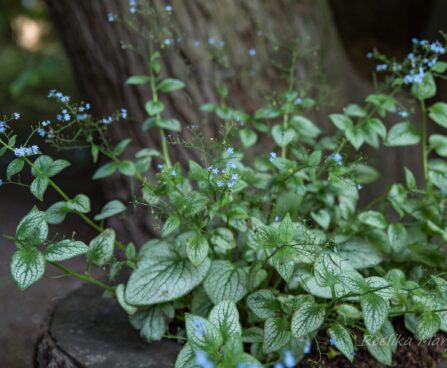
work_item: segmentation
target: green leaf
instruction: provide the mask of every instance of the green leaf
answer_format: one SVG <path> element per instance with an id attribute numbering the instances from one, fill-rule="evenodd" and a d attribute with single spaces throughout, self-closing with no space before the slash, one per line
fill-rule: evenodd
<path id="1" fill-rule="evenodd" d="M 291 329 L 293 336 L 297 338 L 304 337 L 308 335 L 319 328 L 323 324 L 326 314 L 325 305 L 321 304 L 317 304 L 313 302 L 304 302 L 301 306 L 293 315 L 291 325 Z"/>
<path id="2" fill-rule="evenodd" d="M 14 253 L 11 262 L 10 270 L 13 277 L 20 289 L 24 290 L 37 281 L 42 277 L 45 271 L 45 259 L 42 253 L 33 247 L 24 247 Z"/>
<path id="3" fill-rule="evenodd" d="M 71 200 L 66 202 L 66 208 L 70 211 L 81 213 L 87 213 L 91 210 L 89 197 L 83 194 L 78 194 Z"/>
<path id="4" fill-rule="evenodd" d="M 112 259 L 113 255 L 115 238 L 115 231 L 112 229 L 106 229 L 90 242 L 89 248 L 87 254 L 87 262 L 92 263 L 96 265 L 101 267 L 108 263 Z"/>
<path id="5" fill-rule="evenodd" d="M 197 368 L 196 359 L 196 355 L 194 351 L 192 349 L 189 343 L 186 343 L 181 350 L 177 357 L 175 365 L 175 368 Z"/>
<path id="6" fill-rule="evenodd" d="M 341 114 L 330 114 L 329 117 L 333 124 L 339 129 L 343 131 L 345 131 L 348 129 L 353 129 L 354 125 L 352 121 L 348 116 Z"/>
<path id="7" fill-rule="evenodd" d="M 45 155 L 41 155 L 34 161 L 33 166 L 31 170 L 32 175 L 36 177 L 40 175 L 48 175 L 50 168 L 53 163 L 53 159 L 50 157 Z"/>
<path id="8" fill-rule="evenodd" d="M 186 312 L 185 317 L 185 322 L 187 333 L 188 338 L 188 342 L 193 346 L 194 350 L 216 350 L 221 348 L 224 342 L 222 336 L 220 332 L 216 326 L 205 319 L 198 316 L 192 315 Z"/>
<path id="9" fill-rule="evenodd" d="M 49 180 L 47 176 L 38 176 L 38 177 L 34 179 L 30 186 L 30 190 L 33 195 L 38 199 L 43 202 L 43 196 L 47 189 L 49 184 Z"/>
<path id="10" fill-rule="evenodd" d="M 97 215 L 93 218 L 97 221 L 101 221 L 107 218 L 114 216 L 123 212 L 126 210 L 126 207 L 121 201 L 117 200 L 112 200 L 103 207 L 100 214 Z"/>
<path id="11" fill-rule="evenodd" d="M 416 180 L 413 173 L 406 167 L 404 167 L 406 184 L 409 189 L 416 189 L 417 185 L 416 184 Z"/>
<path id="12" fill-rule="evenodd" d="M 438 155 L 443 157 L 447 157 L 447 137 L 439 134 L 432 134 L 429 138 L 429 143 L 431 148 L 435 150 L 435 151 Z"/>
<path id="13" fill-rule="evenodd" d="M 172 92 L 181 89 L 185 87 L 185 84 L 181 81 L 177 79 L 168 78 L 163 80 L 157 85 L 157 90 L 164 93 Z"/>
<path id="14" fill-rule="evenodd" d="M 208 255 L 209 247 L 208 240 L 203 236 L 198 235 L 190 239 L 187 243 L 187 255 L 189 259 L 194 266 L 198 266 L 206 259 Z"/>
<path id="15" fill-rule="evenodd" d="M 272 130 L 272 135 L 275 142 L 279 147 L 285 147 L 289 144 L 296 139 L 296 133 L 294 129 L 293 128 L 289 128 L 283 129 L 285 128 L 281 125 L 275 125 Z"/>
<path id="16" fill-rule="evenodd" d="M 259 318 L 263 319 L 267 319 L 276 316 L 277 313 L 281 308 L 280 304 L 276 297 L 275 293 L 271 290 L 259 290 L 251 294 L 247 298 L 247 305 L 250 310 Z"/>
<path id="17" fill-rule="evenodd" d="M 378 295 L 372 293 L 368 293 L 361 296 L 360 299 L 362 310 L 363 318 L 365 325 L 370 333 L 374 334 L 378 332 L 387 318 L 388 316 L 389 305 L 388 302 Z"/>
<path id="18" fill-rule="evenodd" d="M 387 133 L 386 128 L 382 121 L 376 118 L 370 118 L 367 123 L 370 128 L 375 132 L 383 139 L 385 139 Z"/>
<path id="19" fill-rule="evenodd" d="M 389 225 L 387 233 L 388 237 L 388 239 L 392 248 L 395 252 L 399 252 L 403 250 L 406 244 L 407 236 L 407 232 L 405 228 L 402 224 L 397 223 Z"/>
<path id="20" fill-rule="evenodd" d="M 154 116 L 161 113 L 164 109 L 165 107 L 162 101 L 150 101 L 145 104 L 145 108 L 149 116 Z"/>
<path id="21" fill-rule="evenodd" d="M 382 94 L 370 94 L 365 100 L 365 101 L 375 106 L 380 116 L 384 117 L 387 111 L 390 112 L 395 112 L 396 110 L 396 100 L 391 96 L 386 95 Z"/>
<path id="22" fill-rule="evenodd" d="M 123 284 L 119 284 L 115 289 L 115 294 L 118 302 L 123 309 L 124 310 L 130 315 L 131 315 L 135 314 L 138 310 L 136 307 L 128 304 L 125 298 L 125 285 Z"/>
<path id="23" fill-rule="evenodd" d="M 411 92 L 414 96 L 420 100 L 424 100 L 432 97 L 436 95 L 437 90 L 435 81 L 431 73 L 426 73 L 421 83 L 413 83 L 411 90 Z"/>
<path id="24" fill-rule="evenodd" d="M 180 122 L 176 119 L 171 118 L 169 119 L 160 119 L 156 121 L 156 125 L 159 127 L 163 129 L 179 132 L 181 131 L 181 126 Z"/>
<path id="25" fill-rule="evenodd" d="M 8 166 L 6 172 L 7 179 L 10 180 L 12 176 L 13 176 L 19 173 L 23 170 L 24 166 L 24 160 L 20 158 L 16 158 L 8 164 Z"/>
<path id="26" fill-rule="evenodd" d="M 194 161 L 190 160 L 189 161 L 189 177 L 193 180 L 200 181 L 204 181 L 208 180 L 209 174 L 207 170 Z"/>
<path id="27" fill-rule="evenodd" d="M 381 229 L 385 229 L 387 226 L 386 220 L 382 214 L 376 211 L 368 211 L 361 213 L 358 217 L 360 222 L 361 222 L 372 227 L 373 227 Z"/>
<path id="28" fill-rule="evenodd" d="M 279 237 L 280 241 L 284 244 L 289 244 L 294 241 L 296 234 L 296 230 L 295 226 L 292 221 L 290 216 L 288 212 L 282 220 L 279 226 Z"/>
<path id="29" fill-rule="evenodd" d="M 281 115 L 281 111 L 279 109 L 271 107 L 263 107 L 255 112 L 255 116 L 254 114 L 255 119 L 272 119 L 280 116 Z"/>
<path id="30" fill-rule="evenodd" d="M 114 174 L 117 170 L 118 169 L 118 165 L 114 162 L 110 162 L 102 166 L 94 173 L 93 178 L 94 180 L 101 179 L 108 177 Z"/>
<path id="31" fill-rule="evenodd" d="M 436 313 L 429 311 L 422 313 L 418 320 L 416 327 L 416 333 L 415 335 L 418 340 L 425 340 L 429 339 L 435 335 L 439 330 L 441 325 L 441 321 L 440 317 Z"/>
<path id="32" fill-rule="evenodd" d="M 149 83 L 151 79 L 149 76 L 145 75 L 134 75 L 136 76 L 132 76 L 127 79 L 126 84 L 131 85 L 140 85 Z"/>
<path id="33" fill-rule="evenodd" d="M 56 160 L 51 164 L 46 173 L 48 177 L 52 177 L 56 175 L 66 168 L 70 166 L 71 165 L 70 162 L 69 162 L 65 160 Z"/>
<path id="34" fill-rule="evenodd" d="M 85 254 L 88 250 L 88 246 L 80 241 L 76 241 L 67 239 L 50 245 L 47 247 L 44 253 L 46 260 L 51 262 L 62 261 L 67 260 L 80 255 Z"/>
<path id="35" fill-rule="evenodd" d="M 365 117 L 367 113 L 366 110 L 357 104 L 350 104 L 343 109 L 343 111 L 346 115 L 354 117 Z"/>
<path id="36" fill-rule="evenodd" d="M 145 338 L 149 342 L 153 341 L 157 341 L 161 340 L 166 333 L 168 328 L 168 324 L 169 320 L 165 314 L 164 310 L 166 305 L 157 305 L 144 312 L 144 319 L 141 328 L 140 332 L 141 336 Z"/>
<path id="37" fill-rule="evenodd" d="M 239 131 L 239 136 L 242 143 L 244 147 L 248 148 L 255 144 L 258 138 L 256 132 L 248 128 L 244 128 Z"/>
<path id="38" fill-rule="evenodd" d="M 355 351 L 354 345 L 350 334 L 348 330 L 340 324 L 337 323 L 329 328 L 328 331 L 329 336 L 332 338 L 338 350 L 352 363 L 354 359 Z"/>
<path id="39" fill-rule="evenodd" d="M 385 338 L 380 334 L 375 336 L 370 334 L 365 334 L 364 338 L 364 342 L 368 350 L 373 357 L 378 361 L 386 365 L 391 366 L 392 362 L 392 352 L 386 338 Z"/>
<path id="40" fill-rule="evenodd" d="M 345 130 L 345 135 L 348 140 L 357 151 L 363 144 L 365 140 L 364 136 L 361 129 L 354 127 L 355 128 L 350 128 Z"/>
<path id="41" fill-rule="evenodd" d="M 163 225 L 161 232 L 161 235 L 163 238 L 166 237 L 172 233 L 176 230 L 177 230 L 181 223 L 181 222 L 180 218 L 176 215 L 174 214 L 168 217 L 168 218 Z"/>
<path id="42" fill-rule="evenodd" d="M 216 304 L 224 300 L 229 300 L 235 302 L 235 303 L 242 299 L 247 293 L 248 274 L 246 270 L 238 267 L 229 261 L 222 260 L 213 261 L 209 274 L 203 284 L 205 290 L 212 301 Z"/>
<path id="43" fill-rule="evenodd" d="M 291 120 L 291 124 L 295 129 L 298 133 L 299 136 L 307 137 L 313 139 L 320 135 L 321 131 L 313 122 L 305 117 L 297 115 L 298 116 L 293 116 Z"/>
<path id="44" fill-rule="evenodd" d="M 239 320 L 239 314 L 235 304 L 230 301 L 226 300 L 217 304 L 211 311 L 208 319 L 212 324 L 218 328 L 224 340 L 227 340 L 229 336 L 236 334 L 237 335 L 241 335 L 242 331 L 241 326 Z"/>
<path id="45" fill-rule="evenodd" d="M 119 156 L 120 155 L 124 152 L 127 147 L 132 141 L 132 140 L 128 138 L 123 140 L 114 148 L 113 153 L 115 156 Z"/>
<path id="46" fill-rule="evenodd" d="M 289 322 L 286 318 L 276 317 L 278 318 L 270 318 L 265 322 L 264 327 L 264 336 L 262 348 L 264 354 L 272 353 L 278 351 L 288 344 L 290 340 L 291 336 Z"/>
<path id="47" fill-rule="evenodd" d="M 444 73 L 447 69 L 447 63 L 445 62 L 439 61 L 430 69 L 434 72 L 439 73 Z"/>
<path id="48" fill-rule="evenodd" d="M 149 130 L 154 127 L 157 126 L 157 118 L 153 117 L 151 117 L 147 119 L 142 123 L 142 129 L 144 132 Z"/>
<path id="49" fill-rule="evenodd" d="M 59 224 L 63 222 L 65 220 L 66 214 L 70 212 L 70 211 L 67 207 L 67 203 L 63 201 L 59 201 L 61 202 L 57 202 L 49 207 L 45 212 L 45 219 L 48 224 Z"/>
<path id="50" fill-rule="evenodd" d="M 136 169 L 135 165 L 132 161 L 128 160 L 124 160 L 119 163 L 118 169 L 120 173 L 126 176 L 134 176 L 136 173 Z"/>
<path id="51" fill-rule="evenodd" d="M 395 125 L 390 129 L 388 133 L 385 141 L 385 145 L 390 146 L 402 146 L 413 145 L 418 144 L 420 140 L 420 136 L 418 131 L 416 127 L 411 124 L 407 122 L 400 122 Z"/>
<path id="52" fill-rule="evenodd" d="M 445 128 L 447 128 L 447 103 L 442 102 L 438 102 L 428 107 L 429 116 L 432 120 L 441 126 Z"/>
<path id="53" fill-rule="evenodd" d="M 30 245 L 40 245 L 47 240 L 49 230 L 47 224 L 45 220 L 45 213 L 33 208 L 20 222 L 17 227 L 16 234 L 16 238 L 18 242 L 23 244 Z"/>
<path id="54" fill-rule="evenodd" d="M 196 267 L 187 259 L 184 259 L 169 243 L 161 242 L 150 246 L 150 256 L 141 260 L 137 268 L 131 275 L 126 288 L 126 298 L 127 302 L 133 305 L 149 305 L 161 303 L 173 300 L 187 294 L 193 289 L 201 283 L 208 273 L 211 262 L 207 258 L 200 266 Z"/>
<path id="55" fill-rule="evenodd" d="M 311 216 L 314 221 L 318 223 L 323 229 L 327 230 L 329 227 L 331 219 L 331 217 L 328 211 L 324 209 L 322 209 L 317 212 L 311 212 Z"/>

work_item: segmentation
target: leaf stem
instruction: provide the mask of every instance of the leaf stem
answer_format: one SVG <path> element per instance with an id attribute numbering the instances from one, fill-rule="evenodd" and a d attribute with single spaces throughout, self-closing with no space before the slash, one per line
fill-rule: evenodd
<path id="1" fill-rule="evenodd" d="M 72 270 L 69 269 L 57 262 L 48 262 L 66 274 L 73 277 L 78 279 L 84 282 L 90 283 L 97 286 L 102 288 L 110 292 L 114 292 L 115 289 L 113 287 L 106 284 L 98 280 L 87 274 L 81 274 Z"/>
<path id="2" fill-rule="evenodd" d="M 422 153 L 423 169 L 425 184 L 427 188 L 428 185 L 428 158 L 427 137 L 427 118 L 425 102 L 424 100 L 420 100 L 420 105 L 422 116 L 422 129 L 421 133 L 422 147 Z"/>

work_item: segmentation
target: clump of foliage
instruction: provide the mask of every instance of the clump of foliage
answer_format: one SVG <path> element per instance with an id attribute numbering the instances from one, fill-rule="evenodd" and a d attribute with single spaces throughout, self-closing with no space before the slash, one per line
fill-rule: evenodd
<path id="1" fill-rule="evenodd" d="M 370 55 L 382 61 L 377 70 L 387 73 L 379 92 L 367 96 L 363 105 L 349 104 L 342 112 L 328 116 L 337 129 L 334 135 L 325 135 L 308 116 L 316 102 L 297 89 L 292 72 L 288 89 L 275 95 L 274 101 L 252 113 L 232 108 L 225 103 L 228 91 L 224 84 L 217 86 L 222 101 L 200 107 L 223 122 L 220 142 L 197 135 L 193 147 L 202 151 L 203 162 L 190 161 L 187 167 L 171 160 L 167 135 L 182 131 L 182 123 L 166 115 L 160 96 L 185 88 L 181 81 L 160 75 L 160 52 L 151 47 L 149 74 L 129 77 L 128 84 L 150 86 L 153 98 L 145 104 L 148 116 L 143 128 L 161 134 L 161 150 L 146 148 L 136 153 L 134 159 L 123 158 L 130 139 L 111 145 L 106 134 L 107 127 L 116 120 L 128 118 L 125 108 L 110 117 L 94 119 L 87 103 L 76 104 L 59 92 L 51 91 L 49 96 L 62 105 L 55 123 L 41 122 L 31 130 L 56 147 L 89 146 L 95 163 L 101 155 L 108 161 L 97 169 L 93 179 L 98 180 L 119 174 L 132 178 L 138 185 L 132 205 L 146 206 L 161 223 L 160 237 L 138 247 L 120 242 L 104 221 L 125 212 L 130 206 L 117 200 L 107 203 L 99 214 L 91 216 L 90 199 L 82 193 L 70 198 L 53 178 L 71 164 L 44 154 L 40 148 L 21 142 L 11 127 L 19 115 L 6 116 L 0 124 L 0 156 L 11 156 L 4 183 L 25 186 L 40 201 L 51 187 L 62 199 L 45 210 L 34 207 L 20 222 L 14 235 L 6 236 L 18 247 L 11 261 L 11 274 L 22 290 L 41 279 L 48 263 L 65 273 L 103 288 L 107 295 L 114 296 L 129 315 L 132 324 L 148 342 L 168 338 L 186 342 L 177 359 L 176 367 L 293 367 L 310 351 L 319 351 L 321 342 L 330 341 L 330 358 L 341 354 L 353 363 L 360 338 L 375 359 L 390 366 L 398 342 L 392 321 L 403 316 L 406 328 L 419 340 L 429 339 L 440 330 L 447 331 L 447 290 L 444 249 L 447 236 L 445 211 L 447 180 L 447 136 L 427 133 L 429 121 L 447 128 L 447 103 L 425 104 L 436 95 L 436 79 L 445 77 L 447 63 L 437 60 L 446 51 L 441 44 L 415 40 L 413 52 L 402 63 L 387 58 L 376 51 Z M 410 170 L 404 167 L 405 183 L 395 183 L 363 209 L 358 206 L 362 186 L 377 180 L 379 173 L 357 154 L 365 144 L 378 149 L 400 146 L 421 145 L 424 180 L 419 184 Z M 70 215 L 77 215 L 99 233 L 88 245 L 72 236 L 49 238 L 49 226 L 61 223 Z M 262 135 L 271 140 L 273 149 L 252 159 L 249 152 Z M 415 117 L 399 103 L 397 95 L 405 95 L 413 109 L 418 105 L 422 123 L 420 130 L 411 121 Z M 60 263 L 78 255 L 85 258 L 86 271 L 79 274 Z M 109 269 L 108 281 L 95 279 L 89 271 L 95 266 Z M 131 275 L 125 283 L 116 283 L 117 274 L 127 269 Z M 25 183 L 19 175 L 26 169 L 31 173 L 32 183 Z M 388 130 L 382 119 L 397 120 Z"/>

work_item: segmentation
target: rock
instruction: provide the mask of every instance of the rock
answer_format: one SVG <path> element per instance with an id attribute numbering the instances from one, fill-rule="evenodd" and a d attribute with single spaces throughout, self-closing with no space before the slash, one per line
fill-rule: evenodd
<path id="1" fill-rule="evenodd" d="M 101 291 L 94 286 L 86 285 L 70 294 L 57 305 L 45 331 L 36 346 L 35 355 L 35 366 L 39 368 L 148 368 L 152 367 L 163 368 L 174 367 L 175 360 L 181 346 L 173 341 L 164 341 L 153 343 L 144 342 L 140 337 L 138 332 L 131 326 L 125 313 L 113 299 L 106 299 L 101 296 Z"/>

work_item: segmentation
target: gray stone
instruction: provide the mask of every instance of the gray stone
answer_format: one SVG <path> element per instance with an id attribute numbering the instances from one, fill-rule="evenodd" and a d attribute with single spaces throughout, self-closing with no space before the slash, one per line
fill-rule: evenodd
<path id="1" fill-rule="evenodd" d="M 153 343 L 148 343 L 143 341 L 136 330 L 131 326 L 125 313 L 113 299 L 102 298 L 101 292 L 98 288 L 88 285 L 76 290 L 58 304 L 53 315 L 50 319 L 48 329 L 37 344 L 35 358 L 37 367 L 42 368 L 70 368 L 74 367 L 91 368 L 148 368 L 152 367 L 163 368 L 174 367 L 175 360 L 181 346 L 173 341 L 164 341 Z"/>

